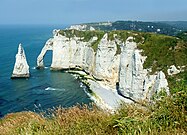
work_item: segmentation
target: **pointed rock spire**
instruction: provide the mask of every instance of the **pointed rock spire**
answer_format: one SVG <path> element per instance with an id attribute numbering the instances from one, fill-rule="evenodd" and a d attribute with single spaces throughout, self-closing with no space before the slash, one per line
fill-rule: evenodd
<path id="1" fill-rule="evenodd" d="M 29 66 L 28 66 L 24 50 L 21 44 L 19 44 L 18 51 L 18 53 L 16 55 L 16 61 L 14 67 L 13 73 L 11 78 L 28 78 L 30 76 L 29 71 Z"/>

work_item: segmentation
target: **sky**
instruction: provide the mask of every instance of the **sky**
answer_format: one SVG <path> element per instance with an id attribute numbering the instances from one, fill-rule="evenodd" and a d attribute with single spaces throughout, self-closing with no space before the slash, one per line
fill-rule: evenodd
<path id="1" fill-rule="evenodd" d="M 0 24 L 74 24 L 90 22 L 110 21 L 125 20 L 150 21 L 187 21 L 187 0 L 0 0 Z"/>

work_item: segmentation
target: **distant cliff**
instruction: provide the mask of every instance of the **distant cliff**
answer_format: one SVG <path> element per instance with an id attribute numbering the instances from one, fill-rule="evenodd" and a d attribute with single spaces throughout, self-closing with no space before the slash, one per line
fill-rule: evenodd
<path id="1" fill-rule="evenodd" d="M 72 30 L 53 30 L 53 38 L 49 39 L 46 43 L 37 59 L 38 68 L 43 68 L 44 66 L 43 58 L 48 50 L 52 50 L 53 52 L 51 68 L 52 70 L 75 69 L 80 69 L 84 71 L 95 78 L 96 80 L 105 82 L 106 85 L 112 88 L 119 88 L 117 91 L 125 97 L 135 100 L 144 99 L 149 99 L 153 94 L 158 92 L 164 88 L 169 95 L 169 87 L 177 80 L 186 79 L 187 73 L 187 43 L 184 41 L 173 37 L 148 33 L 143 33 L 127 31 L 112 31 L 108 32 L 100 31 L 79 31 L 74 29 Z"/>
<path id="2" fill-rule="evenodd" d="M 183 31 L 187 30 L 187 22 L 178 22 L 180 21 L 172 22 L 151 22 L 133 21 L 116 21 L 114 22 L 104 22 L 88 23 L 73 25 L 69 27 L 69 29 L 84 30 L 101 30 L 105 31 L 118 30 L 128 30 L 142 32 L 149 32 L 168 35 L 174 36 Z"/>

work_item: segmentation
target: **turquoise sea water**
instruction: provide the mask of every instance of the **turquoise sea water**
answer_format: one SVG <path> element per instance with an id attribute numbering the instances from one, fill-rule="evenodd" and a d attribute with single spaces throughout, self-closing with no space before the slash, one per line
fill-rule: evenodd
<path id="1" fill-rule="evenodd" d="M 56 28 L 66 28 L 62 26 L 48 26 L 30 25 L 26 25 L 22 26 L 14 25 L 9 26 L 7 25 L 0 25 L 0 117 L 1 117 L 8 113 L 14 112 L 31 110 L 32 111 L 40 111 L 59 106 L 67 107 L 75 105 L 78 103 L 85 103 L 87 104 L 91 102 L 89 98 L 85 93 L 83 88 L 79 81 L 75 79 L 72 75 L 62 72 L 52 72 L 49 68 L 51 63 L 52 57 L 51 59 L 52 52 L 48 52 L 44 60 L 46 66 L 45 70 L 39 70 L 35 69 L 36 65 L 36 59 L 45 43 L 52 35 L 52 30 Z M 14 65 L 15 60 L 15 56 L 17 52 L 18 45 L 20 42 L 23 45 L 30 68 L 31 77 L 28 79 L 20 79 L 12 80 L 10 79 Z"/>

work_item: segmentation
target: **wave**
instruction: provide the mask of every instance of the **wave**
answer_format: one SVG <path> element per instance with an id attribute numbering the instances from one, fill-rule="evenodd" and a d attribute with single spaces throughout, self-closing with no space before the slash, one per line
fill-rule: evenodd
<path id="1" fill-rule="evenodd" d="M 86 91 L 87 87 L 84 83 L 80 82 L 79 85 L 82 89 L 83 88 L 84 91 L 85 89 Z"/>
<path id="2" fill-rule="evenodd" d="M 48 87 L 44 89 L 47 91 L 65 91 L 65 89 L 54 88 L 52 87 Z"/>
<path id="3" fill-rule="evenodd" d="M 82 88 L 84 86 L 82 82 L 80 82 L 80 87 Z"/>
<path id="4" fill-rule="evenodd" d="M 37 68 L 35 67 L 30 68 L 35 70 Z"/>
<path id="5" fill-rule="evenodd" d="M 32 67 L 31 69 L 35 70 L 37 67 Z M 47 69 L 51 67 L 49 67 L 44 67 L 44 69 Z"/>

